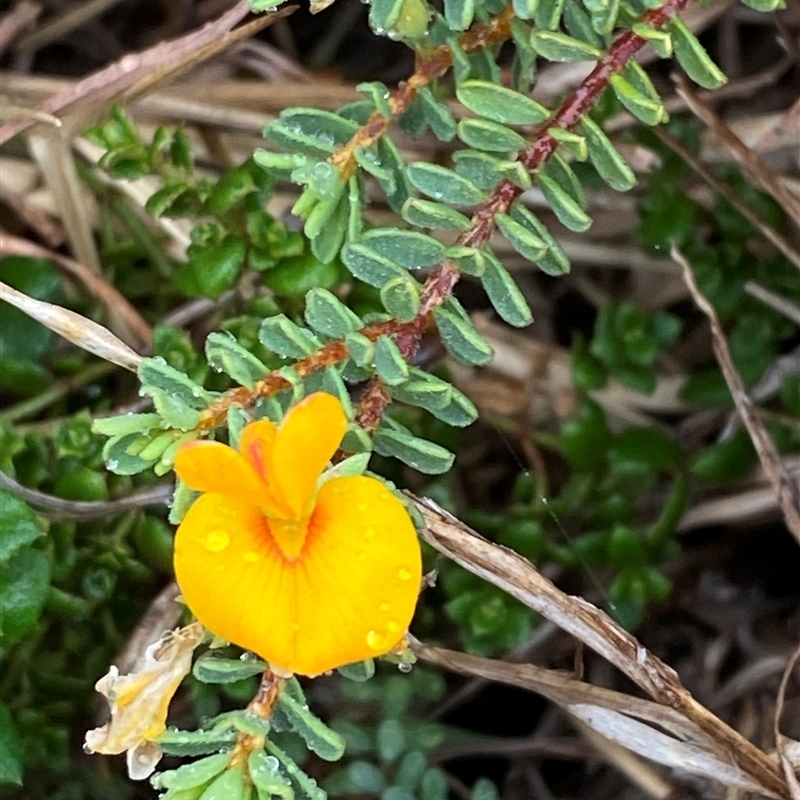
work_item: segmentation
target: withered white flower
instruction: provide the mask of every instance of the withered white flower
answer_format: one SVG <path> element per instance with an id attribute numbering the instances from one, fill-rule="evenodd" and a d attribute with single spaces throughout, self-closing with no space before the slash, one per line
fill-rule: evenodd
<path id="1" fill-rule="evenodd" d="M 86 733 L 84 749 L 91 753 L 118 754 L 127 751 L 128 774 L 132 779 L 141 780 L 152 774 L 163 753 L 154 741 L 164 732 L 169 704 L 178 687 L 191 668 L 193 650 L 203 641 L 205 631 L 201 624 L 196 622 L 189 626 L 165 633 L 160 640 L 149 646 L 131 674 L 121 676 L 115 665 L 96 683 L 95 688 L 109 700 L 111 718 L 107 724 Z"/>

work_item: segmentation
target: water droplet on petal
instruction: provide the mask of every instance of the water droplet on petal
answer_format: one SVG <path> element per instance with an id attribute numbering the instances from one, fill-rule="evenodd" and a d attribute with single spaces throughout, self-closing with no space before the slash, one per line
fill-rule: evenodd
<path id="1" fill-rule="evenodd" d="M 249 551 L 243 554 L 243 559 L 244 561 L 251 564 L 259 561 L 260 557 L 258 553 L 254 551 Z"/>
<path id="2" fill-rule="evenodd" d="M 366 540 L 370 540 L 374 538 L 376 534 L 376 532 L 374 528 L 369 528 L 365 530 L 364 535 L 364 539 Z"/>
<path id="3" fill-rule="evenodd" d="M 387 621 L 387 628 L 390 633 L 397 633 L 401 630 L 401 626 L 399 622 L 395 619 L 391 619 Z"/>
<path id="4" fill-rule="evenodd" d="M 380 611 L 385 613 L 389 611 L 391 607 L 389 603 L 387 602 L 381 602 L 379 606 Z"/>
<path id="5" fill-rule="evenodd" d="M 401 567 L 398 571 L 398 578 L 402 581 L 406 581 L 410 580 L 412 576 L 412 572 L 409 568 L 405 567 Z"/>
<path id="6" fill-rule="evenodd" d="M 204 542 L 204 548 L 210 552 L 220 552 L 226 549 L 230 542 L 230 537 L 228 532 L 222 529 L 211 529 L 206 535 Z"/>
<path id="7" fill-rule="evenodd" d="M 381 633 L 375 630 L 370 630 L 367 635 L 366 640 L 368 646 L 372 649 L 377 651 L 382 649 L 385 645 L 386 637 Z"/>
<path id="8" fill-rule="evenodd" d="M 362 561 L 362 562 L 366 559 L 367 555 L 365 551 L 361 551 L 357 553 L 357 557 L 358 561 Z"/>
<path id="9" fill-rule="evenodd" d="M 290 627 L 293 632 L 299 631 L 301 627 L 299 623 L 295 622 L 296 623 L 292 623 Z"/>
<path id="10" fill-rule="evenodd" d="M 363 503 L 359 503 L 358 505 L 357 503 L 357 510 L 362 513 L 366 512 L 368 509 L 367 505 Z"/>

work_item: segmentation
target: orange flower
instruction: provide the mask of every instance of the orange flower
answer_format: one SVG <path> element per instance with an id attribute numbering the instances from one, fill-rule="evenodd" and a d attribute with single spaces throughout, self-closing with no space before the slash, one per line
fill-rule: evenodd
<path id="1" fill-rule="evenodd" d="M 219 442 L 200 441 L 187 444 L 177 453 L 176 472 L 187 485 L 204 493 L 189 509 L 175 536 L 175 568 L 177 580 L 189 608 L 212 633 L 256 653 L 281 670 L 310 675 L 388 652 L 399 643 L 413 616 L 421 577 L 421 554 L 413 524 L 403 504 L 378 480 L 366 476 L 319 478 L 345 434 L 347 421 L 340 402 L 331 395 L 316 392 L 289 410 L 279 427 L 265 419 L 248 424 L 242 433 L 239 452 Z"/>

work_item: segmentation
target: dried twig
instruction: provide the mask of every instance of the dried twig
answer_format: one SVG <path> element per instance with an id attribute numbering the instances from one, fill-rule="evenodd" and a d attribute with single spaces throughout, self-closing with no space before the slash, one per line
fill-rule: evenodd
<path id="1" fill-rule="evenodd" d="M 800 305 L 752 280 L 746 282 L 744 287 L 746 292 L 785 316 L 800 327 Z"/>
<path id="2" fill-rule="evenodd" d="M 790 796 L 785 779 L 774 762 L 764 753 L 697 702 L 682 684 L 675 671 L 651 653 L 603 612 L 582 598 L 569 596 L 559 590 L 522 557 L 510 550 L 486 540 L 430 500 L 415 498 L 417 507 L 425 518 L 426 526 L 422 533 L 423 538 L 436 549 L 466 569 L 494 584 L 556 624 L 612 663 L 655 699 L 661 711 L 675 714 L 696 732 L 695 741 L 703 741 L 730 765 L 731 777 L 743 772 L 749 781 L 768 793 L 788 800 Z M 623 724 L 610 709 L 578 703 L 570 706 L 570 711 L 606 735 L 617 725 Z M 667 743 L 647 733 L 650 747 L 661 748 Z M 637 736 L 645 737 L 645 731 L 637 729 Z M 626 723 L 628 734 L 636 727 Z"/>
<path id="3" fill-rule="evenodd" d="M 787 471 L 773 442 L 760 419 L 744 384 L 733 363 L 729 348 L 716 312 L 708 300 L 697 287 L 691 265 L 674 245 L 671 250 L 672 258 L 683 267 L 684 279 L 698 307 L 708 317 L 711 327 L 714 352 L 741 418 L 748 431 L 765 472 L 777 497 L 789 529 L 800 544 L 800 485 Z"/>
<path id="4" fill-rule="evenodd" d="M 800 660 L 800 644 L 795 650 L 787 663 L 782 677 L 776 702 L 776 707 L 774 723 L 774 731 L 777 753 L 789 787 L 792 800 L 800 800 L 800 780 L 786 752 L 786 738 L 780 731 L 780 719 L 784 707 L 786 690 L 793 670 Z"/>
<path id="5" fill-rule="evenodd" d="M 800 201 L 779 182 L 758 155 L 746 145 L 725 123 L 709 105 L 705 103 L 680 75 L 673 75 L 678 94 L 682 97 L 691 111 L 710 128 L 716 137 L 726 146 L 733 157 L 754 180 L 792 217 L 796 224 L 800 225 Z"/>
<path id="6" fill-rule="evenodd" d="M 0 18 L 0 57 L 5 52 L 20 33 L 35 23 L 42 10 L 42 4 L 29 0 L 20 0 L 15 7 Z"/>
<path id="7" fill-rule="evenodd" d="M 167 484 L 156 486 L 113 501 L 76 501 L 68 500 L 25 487 L 3 472 L 0 472 L 0 488 L 18 496 L 52 519 L 65 520 L 84 520 L 101 518 L 129 510 L 153 506 L 164 506 L 170 499 L 174 491 L 174 486 Z"/>
<path id="8" fill-rule="evenodd" d="M 123 331 L 119 331 L 121 337 L 131 346 L 137 348 L 149 348 L 152 341 L 152 329 L 140 314 L 118 290 L 104 278 L 83 265 L 58 253 L 39 246 L 27 240 L 0 231 L 0 254 L 42 258 L 53 261 L 66 272 L 80 280 L 89 292 L 100 300 L 110 311 L 114 311 L 118 321 L 124 324 L 130 335 L 125 336 Z"/>

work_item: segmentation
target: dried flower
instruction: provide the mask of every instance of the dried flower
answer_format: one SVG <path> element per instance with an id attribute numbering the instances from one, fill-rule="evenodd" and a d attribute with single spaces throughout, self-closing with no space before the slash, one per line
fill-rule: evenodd
<path id="1" fill-rule="evenodd" d="M 117 667 L 111 666 L 108 673 L 97 682 L 95 688 L 108 699 L 112 717 L 107 725 L 86 732 L 84 749 L 88 752 L 118 754 L 127 751 L 128 772 L 132 779 L 144 779 L 152 773 L 161 757 L 161 749 L 154 741 L 165 731 L 168 706 L 176 690 L 191 668 L 193 651 L 205 637 L 201 624 L 195 623 L 184 628 L 165 634 L 160 640 L 149 646 L 133 672 L 120 677 Z"/>
<path id="2" fill-rule="evenodd" d="M 327 477 L 322 473 L 341 442 L 348 423 L 340 402 L 331 395 L 316 392 L 289 410 L 279 427 L 265 419 L 247 425 L 242 433 L 239 452 L 221 443 L 205 441 L 187 444 L 177 454 L 176 471 L 185 484 L 204 493 L 190 508 L 176 534 L 175 573 L 186 603 L 199 620 L 213 633 L 258 654 L 279 670 L 311 675 L 390 651 L 401 640 L 413 615 L 421 577 L 421 554 L 413 524 L 404 506 L 379 480 L 367 476 Z"/>

